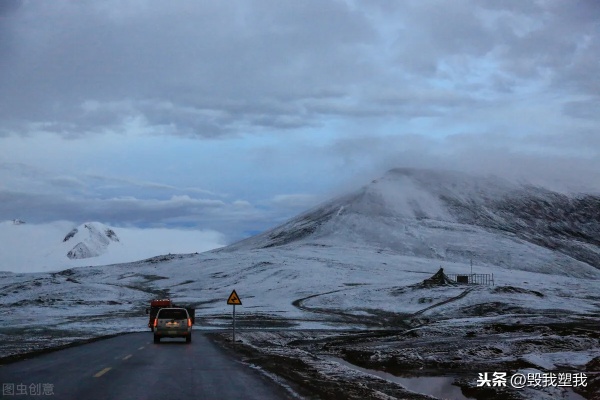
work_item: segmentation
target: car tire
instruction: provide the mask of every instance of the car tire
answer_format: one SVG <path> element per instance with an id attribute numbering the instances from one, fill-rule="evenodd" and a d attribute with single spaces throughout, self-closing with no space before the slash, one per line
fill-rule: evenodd
<path id="1" fill-rule="evenodd" d="M 192 338 L 191 335 L 187 335 L 189 336 L 186 336 L 186 343 L 188 343 L 188 344 L 192 342 Z"/>
<path id="2" fill-rule="evenodd" d="M 160 343 L 160 339 L 161 339 L 160 337 L 155 335 L 154 338 L 154 342 L 155 344 Z"/>

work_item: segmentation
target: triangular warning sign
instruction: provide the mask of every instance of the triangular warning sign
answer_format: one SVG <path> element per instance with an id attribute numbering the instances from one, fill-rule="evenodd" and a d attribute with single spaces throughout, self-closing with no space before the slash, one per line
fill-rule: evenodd
<path id="1" fill-rule="evenodd" d="M 227 302 L 228 305 L 242 305 L 242 303 L 240 299 L 235 290 L 233 290 L 228 299 Z"/>

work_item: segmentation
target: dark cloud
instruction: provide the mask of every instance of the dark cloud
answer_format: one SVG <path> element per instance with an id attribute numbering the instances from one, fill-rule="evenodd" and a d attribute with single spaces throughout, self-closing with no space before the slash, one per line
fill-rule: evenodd
<path id="1" fill-rule="evenodd" d="M 150 194 L 163 193 L 179 195 L 201 194 L 217 198 L 227 197 L 226 195 L 198 187 L 189 186 L 179 187 L 175 185 L 132 178 L 85 173 L 80 175 L 77 171 L 71 171 L 71 175 L 57 174 L 41 168 L 22 163 L 0 162 L 0 178 L 9 186 L 14 187 L 17 181 L 28 187 L 37 187 L 39 192 L 53 194 L 57 188 L 61 190 L 65 188 L 84 189 L 89 193 L 99 194 L 108 190 L 115 190 L 119 191 L 128 190 L 137 194 Z"/>
<path id="2" fill-rule="evenodd" d="M 478 6 L 472 2 L 456 1 L 451 3 L 435 1 L 431 2 L 405 3 L 401 13 L 402 21 L 401 28 L 397 30 L 397 36 L 394 45 L 397 55 L 397 61 L 413 74 L 420 76 L 424 74 L 432 76 L 439 70 L 440 62 L 452 57 L 463 56 L 481 57 L 494 48 L 493 33 L 484 26 L 477 14 Z"/>
<path id="3" fill-rule="evenodd" d="M 57 176 L 49 179 L 49 183 L 53 186 L 57 187 L 72 188 L 80 189 L 85 187 L 85 184 L 80 180 L 76 178 L 68 176 Z"/>
<path id="4" fill-rule="evenodd" d="M 176 4 L 136 2 L 128 4 L 80 2 L 27 3 L 5 23 L 19 52 L 0 54 L 6 61 L 0 84 L 4 94 L 0 100 L 3 118 L 8 120 L 49 122 L 47 129 L 61 132 L 65 130 L 88 131 L 118 125 L 129 115 L 142 114 L 152 126 L 173 124 L 176 131 L 190 132 L 199 136 L 216 136 L 227 133 L 232 127 L 257 124 L 275 118 L 277 127 L 288 124 L 279 122 L 296 113 L 301 106 L 293 103 L 329 92 L 344 92 L 345 85 L 357 78 L 356 46 L 372 39 L 372 29 L 359 11 L 353 11 L 343 2 L 296 2 L 285 4 L 275 1 L 262 1 L 240 4 L 234 8 L 225 3 L 185 1 Z M 281 103 L 277 98 L 291 96 L 292 104 Z M 99 106 L 93 109 L 84 106 L 91 101 Z"/>
<path id="5" fill-rule="evenodd" d="M 5 17 L 16 11 L 21 5 L 22 4 L 22 0 L 5 0 L 1 2 L 0 3 L 0 17 Z"/>
<path id="6" fill-rule="evenodd" d="M 598 8 L 593 2 L 475 2 L 462 0 L 451 3 L 437 1 L 354 4 L 342 1 L 305 1 L 286 3 L 265 0 L 232 5 L 208 1 L 183 1 L 175 3 L 51 2 L 4 3 L 3 44 L 0 48 L 1 78 L 0 116 L 4 122 L 0 131 L 32 131 L 32 121 L 37 128 L 68 135 L 119 130 L 133 118 L 143 121 L 146 132 L 211 138 L 265 130 L 286 130 L 320 125 L 325 117 L 403 117 L 442 116 L 458 107 L 464 108 L 490 94 L 505 95 L 537 79 L 542 88 L 553 85 L 568 93 L 598 93 L 598 82 L 588 71 L 597 70 L 600 35 L 597 28 Z M 448 93 L 443 99 L 421 93 L 438 90 L 442 81 Z M 399 92 L 391 97 L 390 87 Z"/>
<path id="7" fill-rule="evenodd" d="M 178 187 L 173 185 L 137 179 L 85 174 L 59 175 L 34 167 L 18 163 L 0 163 L 0 178 L 7 186 L 0 188 L 0 221 L 18 218 L 34 223 L 43 223 L 61 220 L 67 220 L 79 223 L 90 221 L 100 221 L 118 225 L 133 225 L 143 227 L 185 227 L 199 229 L 218 229 L 226 235 L 230 241 L 240 239 L 241 232 L 248 230 L 264 230 L 271 226 L 274 220 L 281 221 L 302 210 L 301 203 L 292 204 L 281 201 L 267 204 L 273 206 L 270 210 L 257 208 L 246 200 L 228 200 L 225 195 L 194 187 Z"/>
<path id="8" fill-rule="evenodd" d="M 93 198 L 0 190 L 0 220 L 11 220 L 17 217 L 31 223 L 44 223 L 68 218 L 75 222 L 100 221 L 120 225 L 153 226 L 185 226 L 204 229 L 218 227 L 231 238 L 235 237 L 239 238 L 239 232 L 249 228 L 266 229 L 273 215 L 269 213 L 259 213 L 252 206 L 240 207 L 239 203 L 230 204 L 217 200 L 192 198 L 188 196 L 173 196 L 166 200 L 136 198 L 132 197 L 108 198 L 104 199 L 96 197 Z"/>
<path id="9" fill-rule="evenodd" d="M 97 185 L 104 189 L 108 188 L 127 189 L 137 188 L 157 191 L 181 193 L 201 193 L 207 195 L 218 197 L 225 197 L 225 195 L 196 187 L 179 187 L 172 185 L 157 182 L 147 181 L 143 181 L 132 179 L 88 174 L 84 177 L 92 181 Z"/>
<path id="10" fill-rule="evenodd" d="M 600 109 L 600 97 L 595 97 L 585 101 L 574 101 L 566 102 L 563 107 L 563 112 L 567 115 L 576 118 L 598 120 L 600 120 L 600 113 L 598 112 Z"/>

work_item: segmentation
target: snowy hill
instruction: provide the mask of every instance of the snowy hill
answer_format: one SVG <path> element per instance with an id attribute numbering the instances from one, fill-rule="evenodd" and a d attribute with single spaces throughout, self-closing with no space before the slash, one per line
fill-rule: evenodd
<path id="1" fill-rule="evenodd" d="M 334 246 L 342 243 L 374 247 L 399 254 L 438 260 L 501 266 L 530 271 L 576 276 L 596 276 L 600 267 L 600 197 L 589 195 L 569 196 L 530 186 L 516 184 L 494 177 L 475 177 L 461 173 L 406 169 L 393 169 L 381 178 L 348 195 L 340 197 L 315 208 L 274 229 L 222 249 L 228 251 L 302 245 Z"/>
<path id="2" fill-rule="evenodd" d="M 70 245 L 77 243 L 67 252 L 66 256 L 71 259 L 80 259 L 96 257 L 107 252 L 109 244 L 120 241 L 113 230 L 107 226 L 97 222 L 89 222 L 81 225 L 68 233 L 62 241 Z"/>

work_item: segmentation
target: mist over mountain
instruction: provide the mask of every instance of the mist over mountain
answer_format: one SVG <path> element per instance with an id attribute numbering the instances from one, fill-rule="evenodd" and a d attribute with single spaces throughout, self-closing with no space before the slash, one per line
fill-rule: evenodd
<path id="1" fill-rule="evenodd" d="M 227 247 L 220 251 L 230 251 L 288 246 L 330 246 L 344 243 L 348 246 L 376 246 L 382 251 L 392 251 L 400 254 L 448 261 L 481 263 L 541 272 L 571 275 L 595 275 L 600 266 L 600 197 L 595 195 L 567 195 L 531 185 L 518 184 L 496 177 L 481 177 L 455 172 L 403 168 L 390 170 L 380 179 L 375 180 L 356 191 L 324 203 L 269 231 Z"/>

